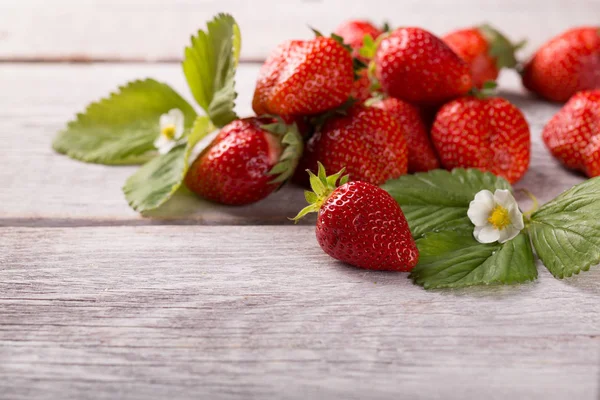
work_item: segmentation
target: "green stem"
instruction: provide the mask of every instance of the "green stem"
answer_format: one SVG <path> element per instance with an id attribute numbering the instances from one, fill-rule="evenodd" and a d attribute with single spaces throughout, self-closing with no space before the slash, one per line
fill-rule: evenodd
<path id="1" fill-rule="evenodd" d="M 539 202 L 537 198 L 528 190 L 523 188 L 523 189 L 518 190 L 524 193 L 532 200 L 533 204 L 531 208 L 523 213 L 523 214 L 527 221 L 531 220 L 531 215 L 539 209 Z"/>

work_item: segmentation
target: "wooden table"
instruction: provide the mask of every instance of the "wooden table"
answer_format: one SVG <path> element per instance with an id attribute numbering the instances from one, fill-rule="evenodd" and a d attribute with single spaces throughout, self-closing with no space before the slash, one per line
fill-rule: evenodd
<path id="1" fill-rule="evenodd" d="M 556 280 L 539 264 L 540 277 L 535 283 L 516 286 L 478 287 L 461 290 L 426 291 L 408 281 L 406 274 L 367 272 L 344 265 L 326 256 L 317 245 L 310 217 L 297 227 L 286 220 L 304 205 L 301 188 L 287 187 L 259 204 L 241 208 L 221 207 L 200 200 L 191 195 L 179 194 L 150 218 L 143 218 L 128 208 L 119 188 L 135 167 L 109 167 L 79 163 L 54 153 L 49 146 L 56 131 L 88 102 L 104 95 L 129 79 L 147 76 L 168 82 L 190 99 L 177 64 L 113 63 L 69 64 L 0 63 L 0 347 L 0 399 L 118 399 L 184 398 L 227 399 L 281 398 L 294 399 L 346 398 L 351 399 L 598 399 L 600 372 L 600 267 L 566 280 Z M 564 170 L 548 155 L 539 138 L 543 125 L 560 106 L 539 102 L 522 93 L 517 76 L 506 72 L 501 79 L 502 94 L 522 108 L 531 126 L 533 150 L 531 169 L 517 187 L 527 187 L 545 202 L 584 178 Z M 239 112 L 247 115 L 258 65 L 242 64 L 238 74 Z M 3 52 L 0 40 L 0 54 L 6 59 L 38 60 L 35 50 L 23 55 L 10 47 Z M 249 59 L 265 56 L 263 47 L 251 49 Z M 51 54 L 73 54 L 74 49 L 52 49 Z M 161 58 L 169 58 L 171 53 L 160 52 Z"/>

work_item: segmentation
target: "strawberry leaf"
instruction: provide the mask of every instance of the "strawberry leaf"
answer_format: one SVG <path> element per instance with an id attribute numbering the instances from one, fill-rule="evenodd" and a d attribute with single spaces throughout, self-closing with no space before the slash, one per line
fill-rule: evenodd
<path id="1" fill-rule="evenodd" d="M 158 208 L 168 200 L 181 185 L 190 164 L 190 155 L 198 142 L 214 130 L 214 126 L 206 116 L 201 116 L 196 119 L 191 132 L 188 136 L 186 142 L 175 147 L 168 153 L 155 158 L 141 167 L 138 171 L 128 178 L 122 189 L 130 206 L 138 212 L 143 212 Z"/>
<path id="2" fill-rule="evenodd" d="M 90 104 L 84 112 L 77 115 L 76 119 L 68 123 L 67 127 L 57 135 L 52 146 L 57 152 L 65 154 L 72 158 L 86 162 L 112 165 L 119 164 L 140 164 L 156 156 L 156 150 L 153 143 L 160 133 L 159 119 L 161 115 L 176 107 L 184 113 L 186 131 L 190 128 L 196 116 L 195 111 L 182 97 L 166 84 L 150 79 L 130 82 L 108 97 Z"/>
<path id="3" fill-rule="evenodd" d="M 185 56 L 182 65 L 185 76 L 191 91 L 196 101 L 204 110 L 216 126 L 221 127 L 238 118 L 234 111 L 236 95 L 235 88 L 235 73 L 239 58 L 241 39 L 239 28 L 233 17 L 227 14 L 219 14 L 212 21 L 208 22 L 206 31 L 199 30 L 196 36 L 191 37 L 191 45 L 185 49 Z"/>
<path id="4" fill-rule="evenodd" d="M 503 244 L 496 243 L 484 244 L 477 242 L 473 237 L 473 227 L 458 230 L 428 233 L 416 241 L 419 252 L 419 263 L 411 272 L 410 277 L 415 283 L 422 286 L 426 289 L 445 288 L 457 288 L 478 285 L 505 284 L 522 283 L 537 279 L 537 271 L 529 238 L 527 233 L 523 232 L 511 240 Z"/>
<path id="5" fill-rule="evenodd" d="M 593 265 L 600 263 L 600 220 L 598 216 L 600 212 L 600 199 L 598 195 L 600 191 L 600 177 L 591 179 L 568 190 L 543 206 L 531 216 L 529 229 L 537 255 L 552 274 L 558 278 L 568 277 L 583 271 L 587 271 Z"/>
<path id="6" fill-rule="evenodd" d="M 413 236 L 417 239 L 427 232 L 466 227 L 473 227 L 467 215 L 468 208 L 476 193 L 485 189 L 493 192 L 497 189 L 511 189 L 510 184 L 505 180 L 490 173 L 484 173 L 476 169 L 455 169 L 450 172 L 443 170 L 435 170 L 424 173 L 403 176 L 385 183 L 382 188 L 390 193 L 400 205 L 407 219 Z"/>

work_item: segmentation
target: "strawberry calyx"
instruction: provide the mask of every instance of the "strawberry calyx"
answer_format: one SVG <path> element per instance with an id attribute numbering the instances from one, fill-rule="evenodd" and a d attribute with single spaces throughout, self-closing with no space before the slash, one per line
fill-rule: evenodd
<path id="1" fill-rule="evenodd" d="M 388 35 L 382 34 L 375 41 L 370 34 L 365 34 L 362 47 L 359 50 L 359 54 L 366 59 L 370 60 L 374 58 L 376 53 L 377 48 L 382 39 L 381 38 Z"/>
<path id="2" fill-rule="evenodd" d="M 516 68 L 518 64 L 515 54 L 518 50 L 525 46 L 526 40 L 521 40 L 514 45 L 509 39 L 496 29 L 488 24 L 484 24 L 478 27 L 478 29 L 485 38 L 489 44 L 488 54 L 496 59 L 496 65 L 498 69 L 507 68 Z"/>
<path id="3" fill-rule="evenodd" d="M 310 183 L 312 191 L 307 190 L 304 192 L 305 198 L 309 204 L 309 205 L 304 208 L 293 218 L 290 219 L 296 223 L 307 214 L 314 212 L 318 212 L 322 206 L 333 192 L 339 187 L 347 183 L 349 179 L 349 175 L 342 176 L 346 168 L 342 168 L 338 173 L 328 176 L 327 176 L 324 166 L 318 161 L 318 172 L 316 176 L 312 171 L 307 170 L 310 178 Z"/>
<path id="4" fill-rule="evenodd" d="M 359 50 L 360 56 L 367 60 L 370 60 L 367 66 L 366 66 L 369 79 L 371 82 L 371 91 L 375 91 L 380 90 L 381 86 L 377 79 L 375 75 L 376 65 L 374 59 L 378 48 L 381 42 L 384 38 L 388 36 L 388 33 L 383 33 L 375 40 L 368 34 L 365 35 L 363 41 L 363 46 Z"/>
<path id="5" fill-rule="evenodd" d="M 361 60 L 356 57 L 352 57 L 354 74 L 354 80 L 358 80 L 360 78 L 359 73 L 360 70 L 367 68 L 367 64 L 366 64 Z M 330 37 L 338 43 L 345 49 L 352 54 L 353 50 L 351 46 L 344 42 L 344 39 L 340 36 L 334 33 L 331 33 Z M 314 28 L 310 27 L 316 37 L 323 37 L 324 35 L 318 30 Z"/>
<path id="6" fill-rule="evenodd" d="M 481 89 L 474 87 L 470 90 L 469 95 L 477 98 L 478 99 L 485 99 L 494 96 L 496 92 L 497 84 L 495 81 L 487 81 L 482 85 Z"/>
<path id="7" fill-rule="evenodd" d="M 288 124 L 280 117 L 268 115 L 269 118 L 273 118 L 276 122 L 261 125 L 262 129 L 275 135 L 279 140 L 282 147 L 282 151 L 278 161 L 271 169 L 268 174 L 276 177 L 268 183 L 283 183 L 291 177 L 295 170 L 298 164 L 303 151 L 303 139 L 295 122 Z"/>
<path id="8" fill-rule="evenodd" d="M 351 97 L 344 102 L 344 103 L 337 107 L 322 113 L 310 118 L 309 122 L 316 132 L 320 130 L 327 120 L 333 117 L 343 115 L 347 115 L 347 111 L 354 105 L 357 103 L 357 100 Z"/>

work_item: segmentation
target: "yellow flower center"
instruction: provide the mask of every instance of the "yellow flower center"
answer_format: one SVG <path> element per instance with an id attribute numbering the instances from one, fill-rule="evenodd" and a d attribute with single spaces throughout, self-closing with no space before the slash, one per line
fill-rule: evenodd
<path id="1" fill-rule="evenodd" d="M 488 219 L 488 222 L 493 225 L 496 229 L 501 230 L 508 226 L 511 223 L 508 210 L 498 204 L 492 211 Z"/>
<path id="2" fill-rule="evenodd" d="M 165 126 L 164 126 L 161 131 L 161 134 L 167 138 L 167 139 L 172 140 L 174 139 L 176 131 L 176 126 L 173 124 L 169 124 Z"/>

